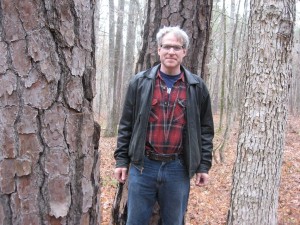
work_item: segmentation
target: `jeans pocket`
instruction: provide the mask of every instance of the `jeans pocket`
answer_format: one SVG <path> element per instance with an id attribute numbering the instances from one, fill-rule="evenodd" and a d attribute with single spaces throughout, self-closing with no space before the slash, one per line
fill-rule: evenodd
<path id="1" fill-rule="evenodd" d="M 133 164 L 130 165 L 129 174 L 131 176 L 136 176 L 140 174 L 140 170 L 137 168 L 139 167 L 137 167 Z"/>
<path id="2" fill-rule="evenodd" d="M 177 160 L 177 163 L 183 167 L 185 167 L 185 163 L 183 158 L 181 158 Z"/>

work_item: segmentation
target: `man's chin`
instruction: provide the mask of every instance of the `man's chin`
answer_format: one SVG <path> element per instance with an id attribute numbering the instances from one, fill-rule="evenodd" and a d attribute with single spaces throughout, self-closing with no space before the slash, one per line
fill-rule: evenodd
<path id="1" fill-rule="evenodd" d="M 166 66 L 171 67 L 176 67 L 178 65 L 177 61 L 173 60 L 171 61 L 166 61 L 165 64 Z"/>

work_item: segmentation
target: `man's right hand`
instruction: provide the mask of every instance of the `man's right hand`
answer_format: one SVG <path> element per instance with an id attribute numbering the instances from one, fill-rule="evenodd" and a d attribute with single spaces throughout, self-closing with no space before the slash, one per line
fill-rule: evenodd
<path id="1" fill-rule="evenodd" d="M 128 169 L 126 168 L 115 168 L 114 174 L 116 179 L 121 183 L 125 183 L 125 182 L 127 178 L 128 173 L 127 172 Z"/>

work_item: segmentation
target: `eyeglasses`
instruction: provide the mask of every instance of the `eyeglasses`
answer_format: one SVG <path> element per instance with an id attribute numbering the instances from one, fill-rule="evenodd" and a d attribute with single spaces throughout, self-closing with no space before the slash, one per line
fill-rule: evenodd
<path id="1" fill-rule="evenodd" d="M 169 51 L 173 48 L 174 51 L 179 51 L 183 49 L 184 47 L 185 46 L 173 45 L 161 45 L 161 48 L 167 51 Z"/>

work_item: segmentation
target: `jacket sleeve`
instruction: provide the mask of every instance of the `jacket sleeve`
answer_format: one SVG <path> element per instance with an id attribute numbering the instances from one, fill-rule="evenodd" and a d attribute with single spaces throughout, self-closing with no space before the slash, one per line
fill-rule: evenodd
<path id="1" fill-rule="evenodd" d="M 205 85 L 203 92 L 206 93 L 202 95 L 201 112 L 201 140 L 202 144 L 201 153 L 201 160 L 200 165 L 197 171 L 197 172 L 206 173 L 210 170 L 212 163 L 213 138 L 214 136 L 214 128 L 212 112 L 211 107 L 211 102 L 209 93 L 206 87 Z"/>
<path id="2" fill-rule="evenodd" d="M 130 159 L 128 155 L 128 152 L 131 139 L 134 121 L 135 115 L 134 117 L 135 111 L 135 89 L 132 81 L 129 85 L 128 87 L 125 99 L 122 113 L 120 121 L 118 130 L 117 147 L 114 153 L 114 157 L 116 161 L 116 167 L 128 167 L 130 162 Z"/>

